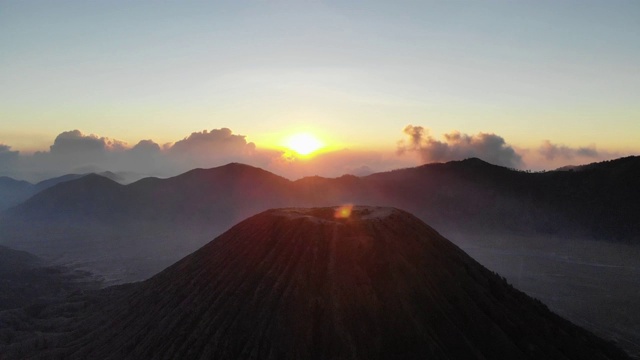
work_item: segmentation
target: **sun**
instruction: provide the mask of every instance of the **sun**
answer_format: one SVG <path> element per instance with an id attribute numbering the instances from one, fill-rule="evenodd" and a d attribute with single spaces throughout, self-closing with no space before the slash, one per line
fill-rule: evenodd
<path id="1" fill-rule="evenodd" d="M 290 136 L 287 140 L 285 144 L 288 148 L 303 156 L 308 155 L 318 150 L 324 146 L 324 144 L 314 136 L 310 134 L 306 133 L 301 133 Z"/>

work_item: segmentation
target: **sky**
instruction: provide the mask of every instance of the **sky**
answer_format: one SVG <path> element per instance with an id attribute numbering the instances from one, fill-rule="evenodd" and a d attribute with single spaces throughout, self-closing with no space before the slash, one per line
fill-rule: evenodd
<path id="1" fill-rule="evenodd" d="M 0 175 L 35 181 L 72 172 L 109 170 L 157 176 L 171 176 L 194 167 L 212 167 L 235 161 L 258 166 L 293 179 L 310 175 L 337 176 L 346 173 L 362 174 L 476 156 L 493 163 L 519 169 L 540 170 L 640 154 L 640 1 L 205 1 L 0 1 Z M 286 147 L 287 137 L 303 132 L 317 137 L 325 146 L 314 154 L 302 157 Z"/>

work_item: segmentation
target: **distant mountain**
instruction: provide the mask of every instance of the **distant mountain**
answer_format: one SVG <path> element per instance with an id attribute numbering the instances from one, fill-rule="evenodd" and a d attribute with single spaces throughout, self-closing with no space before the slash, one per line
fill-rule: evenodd
<path id="1" fill-rule="evenodd" d="M 0 178 L 0 211 L 7 209 L 20 203 L 28 198 L 28 195 L 23 195 L 31 192 L 32 184 L 25 181 L 21 181 L 13 179 L 9 177 L 4 176 Z"/>
<path id="2" fill-rule="evenodd" d="M 58 184 L 73 180 L 78 179 L 86 175 L 84 174 L 69 174 L 61 176 L 52 178 L 41 181 L 35 184 L 34 187 L 36 193 L 49 188 Z"/>
<path id="3" fill-rule="evenodd" d="M 511 231 L 584 236 L 600 239 L 640 243 L 640 185 L 640 157 L 636 156 L 582 166 L 570 171 L 555 171 L 536 173 L 517 171 L 493 165 L 478 159 L 472 159 L 442 164 L 430 164 L 419 167 L 377 174 L 362 178 L 361 188 L 373 189 L 378 203 L 398 206 L 409 210 L 441 227 L 467 228 L 476 231 Z"/>
<path id="4" fill-rule="evenodd" d="M 97 173 L 97 174 L 108 178 L 121 184 L 127 184 L 132 183 L 141 179 L 151 176 L 152 175 L 145 175 L 133 172 L 117 172 L 105 171 Z"/>
<path id="5" fill-rule="evenodd" d="M 632 242 L 640 242 L 640 188 L 640 157 L 630 157 L 579 167 L 573 170 L 529 173 L 492 165 L 478 159 L 428 165 L 359 177 L 348 175 L 333 179 L 310 177 L 293 182 L 263 170 L 240 164 L 232 164 L 207 170 L 199 169 L 168 179 L 147 178 L 126 186 L 99 179 L 94 175 L 51 188 L 9 211 L 10 216 L 20 219 L 90 219 L 97 222 L 130 221 L 172 221 L 176 223 L 213 223 L 224 228 L 245 217 L 271 207 L 294 206 L 319 206 L 340 203 L 354 203 L 395 206 L 406 209 L 440 227 L 453 227 L 476 231 L 514 231 L 587 236 L 602 239 Z"/>
<path id="6" fill-rule="evenodd" d="M 479 233 L 516 233 L 567 236 L 633 243 L 640 243 L 640 162 L 640 157 L 629 157 L 580 167 L 570 171 L 524 172 L 493 165 L 475 158 L 445 163 L 433 164 L 358 177 L 351 175 L 334 178 L 310 177 L 292 181 L 255 167 L 235 163 L 211 169 L 196 169 L 169 179 L 146 178 L 125 186 L 96 174 L 60 183 L 43 190 L 24 202 L 4 212 L 0 217 L 0 244 L 43 255 L 66 256 L 71 260 L 91 261 L 99 257 L 107 268 L 130 268 L 131 263 L 145 271 L 117 275 L 124 281 L 140 280 L 206 243 L 208 234 L 220 233 L 238 221 L 268 208 L 298 206 L 308 207 L 352 203 L 398 207 L 408 210 L 442 230 Z"/>
<path id="7" fill-rule="evenodd" d="M 49 188 L 8 211 L 0 221 L 0 243 L 40 255 L 62 257 L 69 262 L 83 262 L 90 269 L 97 270 L 115 282 L 123 282 L 140 280 L 148 277 L 204 244 L 210 235 L 220 233 L 236 222 L 271 206 L 293 206 L 300 202 L 291 191 L 289 180 L 257 168 L 240 164 L 230 164 L 214 169 L 197 169 L 170 179 L 146 178 L 128 185 L 121 185 L 102 176 L 93 174 Z"/>
<path id="8" fill-rule="evenodd" d="M 84 175 L 72 174 L 62 176 L 44 180 L 36 184 L 33 184 L 26 181 L 13 179 L 9 177 L 0 177 L 0 212 L 19 204 L 35 194 L 41 191 L 60 183 L 76 179 Z"/>
<path id="9" fill-rule="evenodd" d="M 46 217 L 55 218 L 71 217 L 77 215 L 98 217 L 99 216 L 109 216 L 114 209 L 109 209 L 107 203 L 122 202 L 121 198 L 114 198 L 118 193 L 118 189 L 123 186 L 114 181 L 102 176 L 94 174 L 89 174 L 73 180 L 60 183 L 36 194 L 24 203 L 17 206 L 10 211 L 21 214 L 25 218 L 36 220 Z"/>
<path id="10" fill-rule="evenodd" d="M 211 169 L 196 169 L 170 179 L 146 178 L 128 185 L 122 185 L 106 177 L 95 174 L 87 175 L 73 181 L 63 183 L 37 194 L 25 202 L 13 208 L 8 212 L 9 216 L 19 219 L 64 221 L 91 220 L 110 224 L 116 221 L 173 221 L 183 223 L 214 222 L 229 225 L 236 221 L 272 205 L 288 205 L 295 201 L 290 190 L 290 181 L 258 168 L 235 163 L 224 166 Z"/>
<path id="11" fill-rule="evenodd" d="M 597 239 L 640 243 L 640 183 L 640 157 L 628 157 L 620 159 L 578 167 L 570 171 L 555 171 L 535 173 L 519 171 L 493 165 L 476 158 L 440 164 L 429 164 L 418 167 L 374 174 L 364 177 L 347 176 L 335 179 L 307 178 L 295 182 L 294 186 L 311 205 L 317 205 L 348 202 L 365 204 L 394 206 L 406 209 L 440 228 L 454 228 L 466 231 L 534 233 L 589 237 Z"/>
<path id="12" fill-rule="evenodd" d="M 23 202 L 32 196 L 44 190 L 61 183 L 81 178 L 89 174 L 69 174 L 44 180 L 34 184 L 28 182 L 23 180 L 16 180 L 5 176 L 0 178 L 0 211 L 6 210 Z M 130 182 L 130 179 L 140 179 L 140 176 L 130 173 L 115 173 L 107 171 L 97 174 L 119 183 L 125 183 Z"/>
<path id="13" fill-rule="evenodd" d="M 75 305 L 51 305 L 31 316 L 22 312 L 0 314 L 13 319 L 13 324 L 1 321 L 6 340 L 0 343 L 0 358 L 126 359 L 155 358 L 192 359 L 591 359 L 628 359 L 624 352 L 552 313 L 541 303 L 512 288 L 506 281 L 483 267 L 423 222 L 406 212 L 391 208 L 357 207 L 342 211 L 332 208 L 270 210 L 243 221 L 197 251 L 145 282 L 106 290 L 81 304 L 77 298 L 69 300 Z M 19 337 L 12 326 L 22 329 Z M 60 313 L 66 313 L 65 320 L 60 320 Z"/>
<path id="14" fill-rule="evenodd" d="M 196 169 L 175 177 L 167 179 L 146 178 L 126 186 L 123 190 L 134 203 L 131 208 L 136 212 L 132 214 L 146 219 L 176 221 L 192 223 L 216 223 L 226 227 L 248 216 L 271 207 L 288 206 L 300 201 L 291 191 L 289 180 L 258 168 L 238 163 L 232 163 L 227 165 L 210 169 Z"/>

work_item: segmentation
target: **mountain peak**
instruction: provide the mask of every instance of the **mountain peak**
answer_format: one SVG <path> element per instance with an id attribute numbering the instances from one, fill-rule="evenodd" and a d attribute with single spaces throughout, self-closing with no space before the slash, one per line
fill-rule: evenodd
<path id="1" fill-rule="evenodd" d="M 476 168 L 502 168 L 509 169 L 505 167 L 488 162 L 476 157 L 467 158 L 462 160 L 456 161 L 452 161 L 445 164 L 464 166 Z"/>
<path id="2" fill-rule="evenodd" d="M 187 177 L 208 176 L 212 174 L 218 174 L 235 175 L 239 173 L 250 174 L 256 175 L 257 174 L 262 174 L 268 176 L 274 177 L 283 178 L 268 171 L 263 169 L 242 163 L 233 162 L 225 165 L 220 166 L 211 168 L 197 168 L 189 171 L 177 176 L 168 179 L 173 179 Z"/>
<path id="3" fill-rule="evenodd" d="M 133 286 L 130 292 L 112 301 L 76 333 L 84 335 L 64 350 L 85 358 L 157 358 L 290 359 L 404 359 L 499 358 L 522 359 L 625 359 L 623 353 L 594 336 L 551 313 L 545 306 L 511 287 L 503 280 L 480 265 L 427 225 L 409 213 L 393 208 L 347 206 L 308 209 L 292 208 L 268 210 L 241 222 L 208 244 L 149 280 Z"/>
<path id="4" fill-rule="evenodd" d="M 109 184 L 113 183 L 114 184 L 121 185 L 112 179 L 102 174 L 92 173 L 88 173 L 90 174 L 82 175 L 77 179 L 83 182 L 101 183 L 105 184 Z"/>
<path id="5" fill-rule="evenodd" d="M 290 220 L 302 218 L 311 219 L 315 221 L 326 222 L 335 222 L 339 223 L 347 221 L 353 221 L 382 220 L 393 215 L 399 215 L 404 214 L 400 210 L 388 207 L 362 206 L 355 206 L 347 204 L 335 207 L 313 208 L 289 208 L 270 210 L 265 213 L 278 217 L 284 217 Z"/>
<path id="6" fill-rule="evenodd" d="M 475 157 L 471 157 L 459 161 L 457 161 L 461 163 L 472 164 L 491 164 L 479 158 Z"/>

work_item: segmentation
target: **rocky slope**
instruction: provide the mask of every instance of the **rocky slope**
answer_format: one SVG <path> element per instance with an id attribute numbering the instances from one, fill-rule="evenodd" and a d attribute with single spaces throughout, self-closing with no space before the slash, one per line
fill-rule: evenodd
<path id="1" fill-rule="evenodd" d="M 512 288 L 506 281 L 483 267 L 423 222 L 409 213 L 392 208 L 367 207 L 343 208 L 283 209 L 266 211 L 243 221 L 203 247 L 147 281 L 124 288 L 107 289 L 91 310 L 81 311 L 76 325 L 38 341 L 26 340 L 0 347 L 0 355 L 41 358 L 56 357 L 79 359 L 399 359 L 625 359 L 627 355 L 611 345 L 552 313 L 541 303 Z"/>

